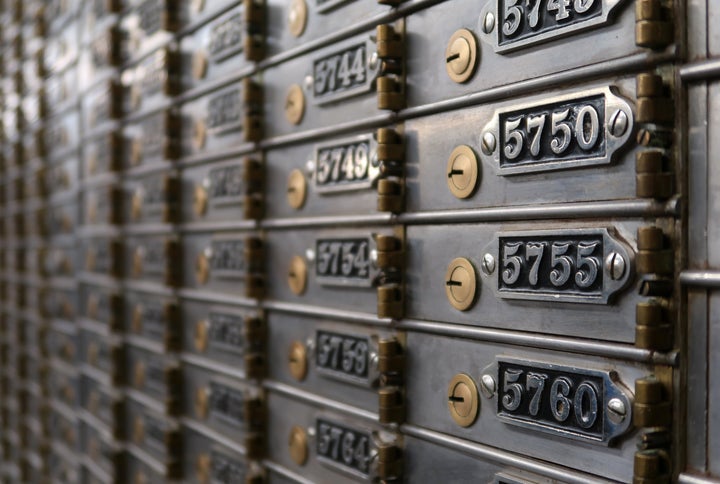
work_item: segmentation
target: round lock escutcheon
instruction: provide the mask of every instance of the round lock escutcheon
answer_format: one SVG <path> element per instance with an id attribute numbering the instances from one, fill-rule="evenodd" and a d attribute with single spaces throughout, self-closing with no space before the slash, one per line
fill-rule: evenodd
<path id="1" fill-rule="evenodd" d="M 471 377 L 463 373 L 459 373 L 452 378 L 448 386 L 447 394 L 449 411 L 452 418 L 457 424 L 463 427 L 470 427 L 475 421 L 479 412 L 479 397 L 477 385 Z"/>
<path id="2" fill-rule="evenodd" d="M 205 145 L 207 133 L 207 127 L 205 121 L 200 119 L 194 123 L 193 136 L 193 143 L 194 147 L 198 150 L 202 149 Z"/>
<path id="3" fill-rule="evenodd" d="M 133 441 L 137 444 L 141 444 L 144 440 L 145 436 L 145 432 L 144 423 L 141 417 L 137 416 L 134 421 L 133 426 Z"/>
<path id="4" fill-rule="evenodd" d="M 143 147 L 141 139 L 134 139 L 131 144 L 130 157 L 130 162 L 132 166 L 138 166 L 142 160 Z"/>
<path id="5" fill-rule="evenodd" d="M 456 197 L 460 199 L 465 199 L 471 196 L 474 192 L 478 184 L 479 178 L 479 165 L 477 157 L 473 150 L 468 146 L 462 145 L 455 148 L 452 152 L 448 160 L 446 171 L 446 178 L 448 187 L 451 193 Z"/>
<path id="6" fill-rule="evenodd" d="M 307 462 L 308 456 L 308 436 L 306 430 L 299 426 L 293 426 L 290 431 L 288 443 L 290 457 L 297 465 L 302 466 Z"/>
<path id="7" fill-rule="evenodd" d="M 305 96 L 302 87 L 297 84 L 293 84 L 287 91 L 285 103 L 285 117 L 288 122 L 293 125 L 297 125 L 301 123 L 304 116 L 305 108 Z"/>
<path id="8" fill-rule="evenodd" d="M 131 322 L 131 328 L 134 333 L 141 333 L 143 324 L 143 314 L 144 312 L 142 304 L 136 304 L 133 308 Z"/>
<path id="9" fill-rule="evenodd" d="M 143 195 L 140 190 L 136 190 L 133 194 L 131 201 L 131 217 L 133 221 L 137 221 L 140 219 L 142 212 L 143 199 Z"/>
<path id="10" fill-rule="evenodd" d="M 142 247 L 137 247 L 134 252 L 132 259 L 132 273 L 133 277 L 141 277 L 143 270 L 143 253 L 144 251 Z"/>
<path id="11" fill-rule="evenodd" d="M 288 23 L 288 28 L 291 34 L 295 37 L 300 37 L 304 32 L 306 27 L 308 14 L 307 4 L 306 4 L 305 0 L 291 0 L 288 11 L 288 15 L 287 19 Z"/>
<path id="12" fill-rule="evenodd" d="M 133 383 L 136 388 L 140 388 L 144 387 L 145 383 L 146 373 L 145 364 L 141 361 L 137 361 L 134 366 L 133 375 Z"/>
<path id="13" fill-rule="evenodd" d="M 199 482 L 205 484 L 210 482 L 211 474 L 211 469 L 212 463 L 210 454 L 205 453 L 200 453 L 197 458 L 195 468 L 196 466 L 196 475 Z"/>
<path id="14" fill-rule="evenodd" d="M 473 33 L 466 29 L 460 29 L 453 34 L 449 40 L 445 51 L 446 69 L 447 73 L 452 80 L 457 83 L 463 83 L 468 81 L 474 73 L 477 65 L 478 55 L 478 43 Z"/>
<path id="15" fill-rule="evenodd" d="M 205 284 L 208 282 L 210 269 L 209 264 L 209 258 L 203 251 L 196 257 L 195 272 L 196 279 L 199 284 Z"/>
<path id="16" fill-rule="evenodd" d="M 199 184 L 195 186 L 193 196 L 193 208 L 196 215 L 200 216 L 205 215 L 207 210 L 208 200 L 208 196 L 207 189 L 203 185 Z"/>
<path id="17" fill-rule="evenodd" d="M 463 311 L 470 309 L 476 300 L 477 292 L 477 275 L 474 267 L 468 259 L 464 258 L 455 258 L 448 266 L 445 276 L 445 290 L 447 299 L 454 308 Z"/>
<path id="18" fill-rule="evenodd" d="M 207 418 L 209 401 L 210 397 L 210 390 L 204 387 L 201 387 L 196 390 L 195 394 L 194 403 L 195 413 L 197 417 L 203 420 Z"/>
<path id="19" fill-rule="evenodd" d="M 99 354 L 99 348 L 97 343 L 93 341 L 88 345 L 87 355 L 88 363 L 93 366 L 97 366 Z"/>
<path id="20" fill-rule="evenodd" d="M 207 320 L 200 320 L 195 324 L 194 335 L 194 343 L 195 349 L 199 352 L 205 352 L 208 346 L 208 342 L 209 324 Z"/>
<path id="21" fill-rule="evenodd" d="M 295 209 L 299 209 L 303 207 L 307 196 L 307 181 L 302 171 L 298 169 L 293 169 L 288 177 L 287 188 L 287 201 L 290 207 Z"/>
<path id="22" fill-rule="evenodd" d="M 305 345 L 299 341 L 293 341 L 290 347 L 288 355 L 288 365 L 291 376 L 299 381 L 304 380 L 307 374 L 308 366 L 307 350 Z"/>
<path id="23" fill-rule="evenodd" d="M 288 272 L 288 284 L 292 293 L 296 295 L 302 295 L 305 291 L 307 283 L 307 265 L 304 258 L 300 256 L 294 256 L 291 260 Z"/>
<path id="24" fill-rule="evenodd" d="M 200 80 L 206 77 L 208 66 L 208 58 L 206 53 L 202 50 L 194 52 L 192 59 L 192 74 L 194 79 Z"/>

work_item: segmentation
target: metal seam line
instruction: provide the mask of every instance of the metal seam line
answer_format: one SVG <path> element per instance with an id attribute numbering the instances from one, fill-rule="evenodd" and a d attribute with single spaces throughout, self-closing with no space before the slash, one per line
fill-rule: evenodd
<path id="1" fill-rule="evenodd" d="M 234 439 L 229 438 L 218 432 L 190 418 L 182 417 L 179 420 L 182 425 L 188 427 L 197 432 L 202 434 L 207 438 L 227 447 L 233 451 L 243 456 L 247 455 L 244 446 L 238 445 Z"/>
<path id="2" fill-rule="evenodd" d="M 416 438 L 455 449 L 472 455 L 531 472 L 533 472 L 568 483 L 584 484 L 607 483 L 612 481 L 594 478 L 570 469 L 527 459 L 514 454 L 484 445 L 471 442 L 447 435 L 425 429 L 409 424 L 403 424 L 400 428 L 403 433 Z"/>

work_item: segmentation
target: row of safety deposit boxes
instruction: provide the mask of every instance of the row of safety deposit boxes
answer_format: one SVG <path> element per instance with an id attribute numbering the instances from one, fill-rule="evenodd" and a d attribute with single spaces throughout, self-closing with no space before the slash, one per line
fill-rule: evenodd
<path id="1" fill-rule="evenodd" d="M 675 66 L 675 6 L 658 0 L 517 2 L 513 1 L 166 0 L 69 2 L 4 2 L 3 175 L 0 185 L 2 364 L 3 477 L 9 482 L 388 482 L 473 481 L 502 483 L 611 481 L 649 483 L 669 481 L 677 442 L 671 411 L 677 405 L 675 353 L 681 303 L 675 281 L 680 243 L 681 137 Z"/>

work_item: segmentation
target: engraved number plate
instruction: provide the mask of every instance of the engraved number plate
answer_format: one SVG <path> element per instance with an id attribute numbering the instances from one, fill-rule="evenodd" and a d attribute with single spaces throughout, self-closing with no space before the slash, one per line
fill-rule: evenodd
<path id="1" fill-rule="evenodd" d="M 496 370 L 499 389 L 496 405 L 497 417 L 508 423 L 574 439 L 601 443 L 607 445 L 630 427 L 632 406 L 630 400 L 619 384 L 617 374 L 612 371 L 600 371 L 508 358 L 498 358 Z M 624 405 L 628 414 L 622 421 L 612 421 L 607 411 L 610 400 L 617 400 Z"/>
<path id="2" fill-rule="evenodd" d="M 612 237 L 608 229 L 569 229 L 520 232 L 504 232 L 498 234 L 486 253 L 493 254 L 498 262 L 498 269 L 491 275 L 497 279 L 494 288 L 500 298 L 598 304 L 607 304 L 611 297 L 629 282 L 631 270 L 631 260 L 628 248 Z"/>
<path id="3" fill-rule="evenodd" d="M 240 88 L 234 88 L 213 96 L 209 99 L 207 109 L 208 113 L 207 118 L 207 125 L 210 132 L 219 135 L 236 131 L 242 131 L 243 127 L 243 110 L 242 93 Z"/>
<path id="4" fill-rule="evenodd" d="M 211 467 L 210 471 L 211 483 L 242 483 L 246 482 L 246 467 L 245 463 L 237 459 L 227 455 L 223 452 L 217 449 L 211 449 Z"/>
<path id="5" fill-rule="evenodd" d="M 211 169 L 207 177 L 203 182 L 208 194 L 209 203 L 216 206 L 243 202 L 246 190 L 243 178 L 243 167 L 240 165 L 226 166 Z"/>
<path id="6" fill-rule="evenodd" d="M 325 285 L 356 286 L 372 286 L 372 281 L 370 272 L 370 238 L 349 238 L 339 239 L 317 239 L 316 244 L 316 274 L 318 282 Z"/>
<path id="7" fill-rule="evenodd" d="M 493 46 L 495 52 L 504 53 L 559 38 L 580 31 L 584 31 L 608 23 L 611 13 L 623 0 L 497 0 L 488 2 L 488 6 L 483 10 L 479 18 L 484 19 L 487 14 L 492 14 L 497 19 L 495 28 L 485 33 L 485 29 L 480 29 L 485 40 Z"/>
<path id="8" fill-rule="evenodd" d="M 327 420 L 318 418 L 316 422 L 317 455 L 319 461 L 330 466 L 363 478 L 369 478 L 369 465 L 371 457 L 370 452 L 373 438 L 369 432 L 356 430 Z"/>
<path id="9" fill-rule="evenodd" d="M 370 338 L 363 336 L 355 336 L 319 330 L 316 334 L 316 363 L 317 371 L 331 377 L 367 384 L 370 380 L 369 360 L 370 346 Z"/>
<path id="10" fill-rule="evenodd" d="M 490 164 L 496 166 L 500 176 L 610 164 L 615 154 L 629 139 L 633 128 L 633 114 L 628 103 L 614 94 L 610 88 L 603 88 L 557 97 L 544 102 L 517 106 L 496 111 L 491 121 L 483 130 L 483 136 L 491 135 L 498 141 L 493 153 L 481 153 L 482 158 Z"/>
<path id="11" fill-rule="evenodd" d="M 215 312 L 210 312 L 208 319 L 209 326 L 208 337 L 208 341 L 210 346 L 215 349 L 242 354 L 245 348 L 244 325 L 244 320 L 242 316 L 231 314 Z"/>
<path id="12" fill-rule="evenodd" d="M 245 395 L 241 390 L 231 388 L 216 382 L 210 382 L 209 415 L 225 423 L 242 427 L 245 423 L 244 408 Z"/>
<path id="13" fill-rule="evenodd" d="M 209 251 L 210 269 L 213 276 L 221 278 L 237 278 L 246 276 L 247 270 L 244 253 L 245 247 L 244 240 L 240 239 L 236 240 L 212 240 Z"/>
<path id="14" fill-rule="evenodd" d="M 244 27 L 243 12 L 237 11 L 226 17 L 222 18 L 212 26 L 208 42 L 207 48 L 210 58 L 215 62 L 220 62 L 230 56 L 242 51 L 244 42 Z"/>
<path id="15" fill-rule="evenodd" d="M 339 100 L 370 91 L 379 70 L 380 61 L 371 69 L 369 62 L 370 58 L 368 54 L 374 50 L 373 44 L 368 40 L 347 47 L 343 49 L 313 60 L 312 66 L 313 78 L 313 98 L 317 104 L 323 104 Z"/>
<path id="16" fill-rule="evenodd" d="M 320 194 L 343 192 L 370 188 L 379 176 L 380 170 L 376 152 L 377 144 L 371 135 L 363 135 L 352 138 L 317 145 L 314 150 L 314 178 L 316 190 Z"/>

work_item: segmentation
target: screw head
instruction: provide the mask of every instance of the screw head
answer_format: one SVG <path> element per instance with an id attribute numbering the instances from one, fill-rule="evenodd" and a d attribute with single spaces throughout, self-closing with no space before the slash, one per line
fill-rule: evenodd
<path id="1" fill-rule="evenodd" d="M 481 144 L 481 148 L 484 154 L 489 156 L 493 154 L 496 148 L 496 139 L 494 135 L 490 132 L 483 133 Z"/>
<path id="2" fill-rule="evenodd" d="M 470 197 L 477 187 L 479 175 L 479 169 L 477 157 L 474 152 L 469 146 L 462 145 L 455 148 L 452 152 L 448 161 L 446 170 L 448 187 L 453 195 L 460 199 L 464 199 Z"/>
<path id="3" fill-rule="evenodd" d="M 491 254 L 487 253 L 483 257 L 481 267 L 483 271 L 486 275 L 491 275 L 495 271 L 496 265 L 495 258 Z"/>
<path id="4" fill-rule="evenodd" d="M 297 84 L 292 84 L 287 92 L 285 103 L 285 116 L 288 122 L 294 125 L 300 124 L 304 116 L 305 106 L 305 96 L 301 87 Z"/>
<path id="5" fill-rule="evenodd" d="M 625 273 L 626 268 L 626 264 L 625 260 L 623 256 L 617 252 L 611 252 L 607 257 L 605 263 L 606 269 L 610 275 L 611 279 L 616 281 L 622 279 Z"/>
<path id="6" fill-rule="evenodd" d="M 613 398 L 608 401 L 607 407 L 608 413 L 610 419 L 613 423 L 618 424 L 623 422 L 627 415 L 627 409 L 624 402 L 618 398 Z"/>
<path id="7" fill-rule="evenodd" d="M 476 272 L 470 261 L 465 258 L 455 258 L 449 265 L 445 277 L 445 284 L 446 296 L 453 307 L 461 311 L 467 310 L 474 304 L 477 291 Z"/>
<path id="8" fill-rule="evenodd" d="M 302 295 L 306 289 L 307 277 L 307 265 L 304 258 L 298 256 L 293 256 L 288 273 L 288 284 L 294 295 Z"/>
<path id="9" fill-rule="evenodd" d="M 478 44 L 472 32 L 466 29 L 460 29 L 453 34 L 450 39 L 445 50 L 446 70 L 449 76 L 454 82 L 463 83 L 470 79 L 474 73 L 477 64 Z"/>
<path id="10" fill-rule="evenodd" d="M 493 376 L 488 374 L 484 374 L 481 379 L 481 384 L 480 388 L 483 395 L 487 398 L 492 398 L 496 391 L 496 384 L 495 380 Z"/>
<path id="11" fill-rule="evenodd" d="M 314 83 L 314 79 L 311 75 L 307 75 L 304 79 L 304 86 L 307 91 L 312 91 L 312 90 Z"/>
<path id="12" fill-rule="evenodd" d="M 477 417 L 479 410 L 479 401 L 477 387 L 474 381 L 467 374 L 459 373 L 452 378 L 449 384 L 447 393 L 448 397 L 448 408 L 451 416 L 456 423 L 463 427 L 468 427 L 473 424 Z"/>
<path id="13" fill-rule="evenodd" d="M 482 27 L 484 33 L 489 34 L 492 32 L 495 26 L 495 17 L 493 13 L 489 12 L 485 15 L 483 22 Z"/>
<path id="14" fill-rule="evenodd" d="M 287 199 L 289 206 L 295 209 L 299 209 L 303 207 L 306 199 L 307 191 L 307 182 L 305 176 L 302 171 L 298 169 L 293 169 L 288 177 L 287 188 Z"/>
<path id="15" fill-rule="evenodd" d="M 622 110 L 618 109 L 611 115 L 610 122 L 610 132 L 614 137 L 618 138 L 624 135 L 628 128 L 629 122 L 628 115 Z"/>

